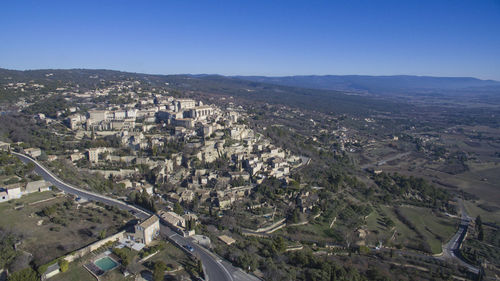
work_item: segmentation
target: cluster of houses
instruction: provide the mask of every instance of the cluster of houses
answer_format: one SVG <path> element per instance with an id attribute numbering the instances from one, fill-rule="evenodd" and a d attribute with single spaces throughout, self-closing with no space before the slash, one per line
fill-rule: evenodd
<path id="1" fill-rule="evenodd" d="M 170 96 L 164 96 L 158 95 L 140 99 L 137 101 L 115 106 L 108 106 L 104 108 L 89 110 L 86 115 L 77 113 L 69 116 L 65 120 L 68 126 L 73 130 L 84 129 L 88 131 L 135 131 L 139 126 L 144 133 L 154 127 L 158 121 L 163 121 L 169 124 L 190 129 L 194 128 L 196 123 L 201 122 L 216 114 L 216 110 L 211 106 L 203 105 L 202 101 L 197 102 L 191 99 L 175 99 Z M 211 130 L 206 128 L 207 132 Z"/>
<path id="2" fill-rule="evenodd" d="M 92 148 L 84 152 L 78 151 L 71 154 L 70 159 L 74 162 L 86 157 L 93 166 L 89 171 L 102 174 L 106 177 L 112 176 L 128 189 L 145 190 L 150 194 L 154 192 L 149 183 L 132 180 L 139 172 L 136 166 L 141 163 L 155 172 L 156 184 L 169 183 L 179 187 L 168 195 L 173 202 L 189 202 L 199 197 L 202 202 L 208 202 L 222 209 L 227 209 L 236 201 L 249 195 L 253 187 L 269 176 L 288 181 L 290 169 L 301 164 L 301 159 L 274 145 L 267 139 L 239 121 L 244 113 L 232 108 L 223 110 L 213 105 L 208 106 L 192 99 L 181 99 L 163 95 L 147 95 L 127 104 L 112 106 L 102 109 L 91 109 L 85 116 L 77 114 L 69 116 L 66 121 L 69 128 L 78 131 L 92 131 L 99 136 L 113 135 L 120 139 L 121 145 L 135 152 L 131 155 L 116 154 L 117 148 L 104 147 Z M 184 152 L 173 153 L 169 158 L 138 157 L 135 151 L 161 147 L 174 142 L 182 142 L 192 153 L 188 155 Z M 214 169 L 201 168 L 200 163 L 211 164 L 219 159 L 228 161 L 232 171 L 227 174 Z M 119 163 L 122 168 L 114 170 L 106 169 L 99 169 L 99 165 L 104 165 L 108 163 Z M 174 130 L 166 134 L 160 129 L 167 125 Z M 242 186 L 231 184 L 237 181 L 246 183 Z"/>
<path id="3" fill-rule="evenodd" d="M 221 108 L 188 98 L 178 98 L 171 96 L 163 89 L 142 89 L 138 81 L 125 81 L 116 83 L 106 88 L 84 92 L 63 88 L 57 89 L 58 94 L 64 94 L 68 100 L 71 96 L 90 109 L 86 113 L 76 106 L 66 110 L 64 122 L 74 133 L 76 140 L 86 135 L 95 138 L 114 136 L 120 143 L 120 148 L 112 147 L 96 147 L 85 150 L 79 149 L 67 153 L 67 157 L 77 166 L 83 165 L 90 173 L 98 173 L 107 178 L 111 177 L 129 191 L 144 191 L 154 196 L 154 186 L 165 184 L 175 187 L 165 198 L 171 202 L 188 203 L 195 200 L 223 210 L 231 207 L 233 203 L 249 196 L 255 186 L 270 176 L 288 183 L 291 169 L 302 164 L 302 159 L 279 147 L 274 146 L 269 139 L 251 129 L 245 123 L 246 113 L 240 108 Z M 175 143 L 182 143 L 181 150 L 169 152 L 168 157 L 147 154 Z M 154 174 L 155 182 L 146 182 L 141 172 L 140 166 L 145 165 Z M 108 96 L 117 93 L 122 100 L 114 102 L 104 99 L 100 102 L 95 102 L 103 96 Z M 41 155 L 40 148 L 25 149 L 25 152 L 35 158 Z M 218 161 L 224 161 L 229 168 L 224 170 L 217 169 Z M 65 156 L 47 155 L 49 161 Z M 124 148 L 129 148 L 129 155 L 123 155 Z M 86 159 L 91 164 L 82 164 L 81 159 Z"/>
<path id="4" fill-rule="evenodd" d="M 191 213 L 180 215 L 172 211 L 160 210 L 157 214 L 163 222 L 184 235 L 190 235 L 195 233 L 188 226 L 189 222 L 193 228 L 198 222 L 198 218 L 195 214 Z"/>
<path id="5" fill-rule="evenodd" d="M 63 94 L 67 100 L 76 99 L 81 107 L 73 106 L 57 112 L 57 118 L 51 119 L 40 113 L 34 117 L 48 122 L 63 121 L 72 132 L 68 135 L 78 140 L 85 136 L 95 139 L 114 135 L 112 147 L 97 147 L 67 151 L 62 155 L 46 155 L 48 161 L 66 157 L 77 166 L 112 179 L 128 191 L 146 192 L 168 207 L 134 226 L 134 231 L 125 234 L 124 238 L 137 244 L 149 245 L 160 233 L 160 221 L 185 234 L 189 234 L 199 218 L 193 213 L 178 214 L 170 207 L 177 202 L 187 204 L 195 201 L 219 210 L 229 209 L 236 202 L 249 197 L 255 187 L 269 177 L 273 177 L 285 183 L 290 181 L 290 170 L 303 164 L 302 158 L 272 144 L 269 139 L 253 130 L 244 122 L 247 115 L 241 108 L 222 108 L 193 99 L 172 97 L 164 90 L 152 89 L 142 90 L 138 81 L 116 82 L 107 88 L 85 92 L 63 87 L 57 89 L 58 94 Z M 49 190 L 50 184 L 42 180 L 23 184 L 17 184 L 0 187 L 0 202 L 18 198 L 25 194 Z M 319 199 L 307 193 L 287 194 L 289 201 L 295 200 L 303 212 L 311 209 Z M 40 148 L 27 148 L 22 152 L 38 159 L 43 153 Z M 155 195 L 155 187 L 169 187 L 167 194 Z M 219 239 L 230 246 L 235 240 L 223 234 Z M 143 165 L 155 176 L 145 181 Z M 100 98 L 111 95 L 119 100 Z M 167 152 L 171 146 L 180 147 Z M 262 207 L 262 203 L 251 207 Z M 163 154 L 155 154 L 159 149 Z M 12 85 L 18 88 L 24 85 Z M 85 112 L 83 108 L 92 108 Z"/>
<path id="6" fill-rule="evenodd" d="M 17 183 L 1 186 L 0 187 L 0 202 L 8 201 L 14 199 L 19 199 L 24 195 L 37 192 L 49 191 L 52 185 L 44 180 L 37 180 L 39 181 L 34 181 L 26 183 Z"/>

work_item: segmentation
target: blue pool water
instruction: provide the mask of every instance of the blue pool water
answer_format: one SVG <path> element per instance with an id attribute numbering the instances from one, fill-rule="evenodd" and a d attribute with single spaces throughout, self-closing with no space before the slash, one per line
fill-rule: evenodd
<path id="1" fill-rule="evenodd" d="M 104 257 L 100 259 L 95 261 L 94 264 L 102 270 L 104 271 L 108 271 L 114 268 L 119 265 L 114 261 L 114 260 L 108 257 Z"/>

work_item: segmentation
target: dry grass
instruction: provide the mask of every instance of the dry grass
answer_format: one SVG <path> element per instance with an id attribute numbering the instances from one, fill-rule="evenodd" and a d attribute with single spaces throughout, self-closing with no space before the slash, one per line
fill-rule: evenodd
<path id="1" fill-rule="evenodd" d="M 36 264 L 43 264 L 58 257 L 80 248 L 86 245 L 98 240 L 99 232 L 105 228 L 108 235 L 115 232 L 124 225 L 124 221 L 131 219 L 128 215 L 124 217 L 113 212 L 100 207 L 99 208 L 86 207 L 72 205 L 69 209 L 62 204 L 70 199 L 64 196 L 56 198 L 52 200 L 32 205 L 28 204 L 44 199 L 56 196 L 53 192 L 45 192 L 41 193 L 35 193 L 24 196 L 20 199 L 10 202 L 0 203 L 0 212 L 3 214 L 0 217 L 0 225 L 5 229 L 13 232 L 22 237 L 21 249 L 33 254 Z M 51 219 L 41 214 L 42 208 L 60 203 L 60 208 L 51 217 L 61 221 L 58 223 L 52 222 Z M 16 210 L 14 206 L 21 206 L 25 206 Z M 41 225 L 37 224 L 42 221 Z"/>

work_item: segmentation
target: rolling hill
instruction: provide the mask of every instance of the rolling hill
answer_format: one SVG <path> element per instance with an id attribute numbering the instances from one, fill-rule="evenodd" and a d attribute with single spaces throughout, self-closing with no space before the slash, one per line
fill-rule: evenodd
<path id="1" fill-rule="evenodd" d="M 400 75 L 396 76 L 389 76 L 335 75 L 328 75 L 322 76 L 313 75 L 309 76 L 291 76 L 277 77 L 255 76 L 236 76 L 237 78 L 257 82 L 316 89 L 346 91 L 362 92 L 383 95 L 389 95 L 393 94 L 402 95 L 421 93 L 436 92 L 454 95 L 458 93 L 494 91 L 500 94 L 500 82 L 492 80 L 481 80 L 476 78 L 466 77 L 440 77 Z"/>

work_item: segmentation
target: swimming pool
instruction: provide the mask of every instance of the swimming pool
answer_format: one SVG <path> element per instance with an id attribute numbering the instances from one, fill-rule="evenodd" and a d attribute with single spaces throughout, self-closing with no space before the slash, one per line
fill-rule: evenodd
<path id="1" fill-rule="evenodd" d="M 118 265 L 119 264 L 109 257 L 104 257 L 100 259 L 99 259 L 94 262 L 94 264 L 102 270 L 104 271 L 108 271 L 118 266 Z"/>

